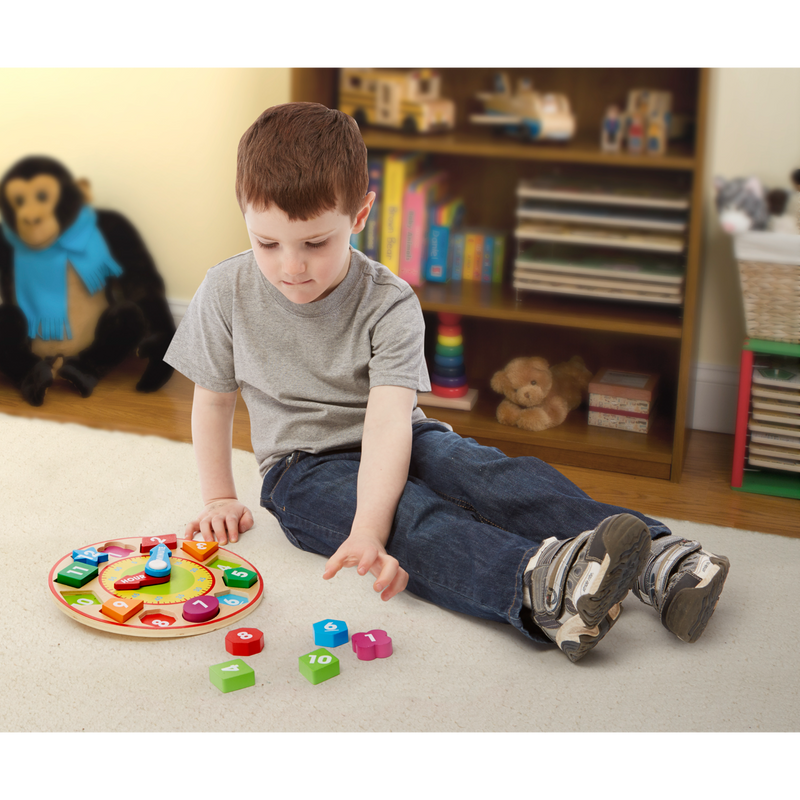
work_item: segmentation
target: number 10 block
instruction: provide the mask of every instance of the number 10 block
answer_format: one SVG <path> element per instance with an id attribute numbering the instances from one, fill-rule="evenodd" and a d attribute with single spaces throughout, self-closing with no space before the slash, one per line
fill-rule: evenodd
<path id="1" fill-rule="evenodd" d="M 299 671 L 311 684 L 316 685 L 340 674 L 340 669 L 339 660 L 324 648 L 320 648 L 299 658 Z"/>

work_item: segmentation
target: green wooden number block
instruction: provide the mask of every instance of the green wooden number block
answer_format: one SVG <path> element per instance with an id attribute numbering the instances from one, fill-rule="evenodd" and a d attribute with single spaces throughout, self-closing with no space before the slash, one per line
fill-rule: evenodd
<path id="1" fill-rule="evenodd" d="M 233 569 L 226 569 L 223 574 L 223 580 L 228 587 L 249 588 L 257 581 L 258 577 L 256 572 L 240 567 Z"/>
<path id="2" fill-rule="evenodd" d="M 55 581 L 59 583 L 75 587 L 81 587 L 97 576 L 99 571 L 98 567 L 89 565 L 79 562 L 73 562 L 70 566 L 63 569 L 56 576 Z"/>
<path id="3" fill-rule="evenodd" d="M 339 660 L 334 656 L 325 648 L 321 648 L 299 658 L 299 671 L 311 684 L 316 685 L 340 674 L 340 669 Z"/>
<path id="4" fill-rule="evenodd" d="M 230 661 L 208 667 L 210 680 L 221 692 L 226 693 L 249 687 L 255 685 L 255 672 L 242 659 L 238 658 Z"/>

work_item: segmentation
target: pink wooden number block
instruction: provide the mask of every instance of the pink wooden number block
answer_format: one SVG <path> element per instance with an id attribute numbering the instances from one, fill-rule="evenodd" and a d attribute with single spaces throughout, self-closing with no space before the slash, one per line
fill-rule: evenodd
<path id="1" fill-rule="evenodd" d="M 376 658 L 386 658 L 392 655 L 392 640 L 384 630 L 372 630 L 366 633 L 361 632 L 352 635 L 351 639 L 353 650 L 360 660 L 373 660 Z"/>
<path id="2" fill-rule="evenodd" d="M 219 612 L 219 602 L 216 597 L 212 597 L 207 595 L 202 596 L 185 602 L 183 606 L 183 616 L 185 620 L 196 623 L 208 621 L 216 616 Z"/>

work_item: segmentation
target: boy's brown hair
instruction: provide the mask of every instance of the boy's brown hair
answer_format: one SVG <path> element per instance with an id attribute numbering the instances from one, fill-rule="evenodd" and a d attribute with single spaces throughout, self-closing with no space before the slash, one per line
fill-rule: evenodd
<path id="1" fill-rule="evenodd" d="M 309 220 L 327 211 L 338 210 L 354 219 L 364 200 L 368 186 L 367 150 L 355 120 L 342 112 L 314 103 L 279 104 L 264 111 L 242 137 L 238 149 L 236 183 L 237 200 L 243 213 L 249 205 L 260 212 L 274 204 L 286 213 L 290 220 Z"/>

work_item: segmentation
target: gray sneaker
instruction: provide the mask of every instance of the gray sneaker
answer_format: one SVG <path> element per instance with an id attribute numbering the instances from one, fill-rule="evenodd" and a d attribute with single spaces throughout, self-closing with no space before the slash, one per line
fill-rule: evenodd
<path id="1" fill-rule="evenodd" d="M 668 535 L 653 540 L 650 557 L 634 587 L 634 592 L 642 602 L 653 607 L 659 614 L 663 625 L 683 641 L 693 643 L 701 636 L 714 612 L 730 568 L 729 558 L 704 551 L 699 542 L 687 540 L 678 536 Z"/>
<path id="2" fill-rule="evenodd" d="M 533 620 L 574 663 L 580 660 L 602 639 L 616 621 L 622 610 L 620 603 L 636 580 L 649 554 L 651 537 L 646 523 L 629 514 L 621 514 L 604 519 L 593 531 L 587 531 L 572 539 L 562 540 L 551 538 L 545 541 L 531 560 L 522 580 L 531 604 Z"/>

